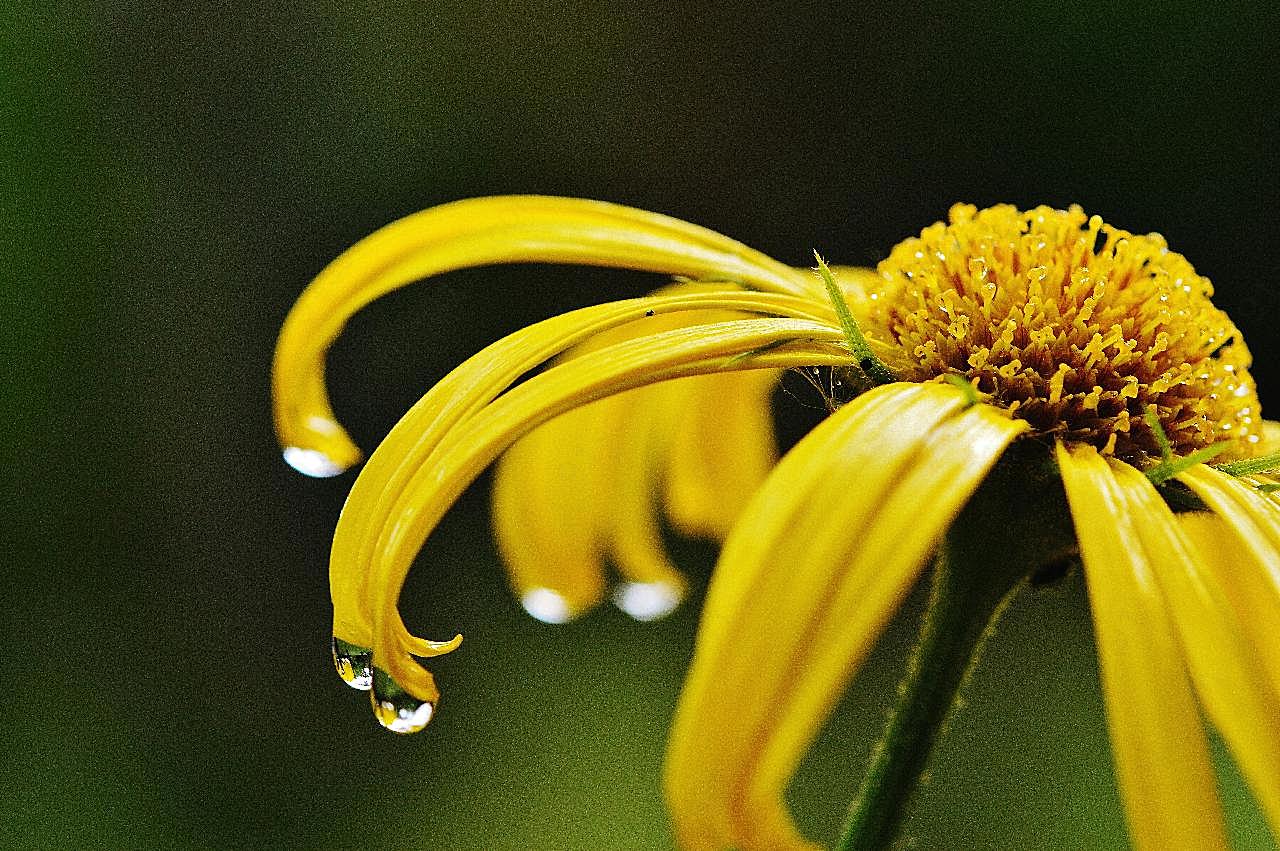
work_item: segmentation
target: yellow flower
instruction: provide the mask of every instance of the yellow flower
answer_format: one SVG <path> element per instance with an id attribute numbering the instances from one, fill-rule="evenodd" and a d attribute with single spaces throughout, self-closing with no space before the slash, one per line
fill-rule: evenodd
<path id="1" fill-rule="evenodd" d="M 782 793 L 826 716 L 923 570 L 936 562 L 934 593 L 989 612 L 1028 574 L 1079 555 L 1088 584 L 1117 773 L 1134 845 L 1154 849 L 1226 846 L 1201 714 L 1220 730 L 1277 836 L 1280 821 L 1280 505 L 1276 491 L 1280 427 L 1262 420 L 1241 334 L 1210 301 L 1211 285 L 1156 235 L 1131 235 L 1071 210 L 954 207 L 949 219 L 898 245 L 877 270 L 794 270 L 715 233 L 673 219 L 609 204 L 541 197 L 466 200 L 416 214 L 382 229 L 338 258 L 307 289 L 283 326 L 274 369 L 275 417 L 287 461 L 315 476 L 339 473 L 359 455 L 329 409 L 323 376 L 324 353 L 351 314 L 377 296 L 418 279 L 465 266 L 513 262 L 585 263 L 660 272 L 690 279 L 647 297 L 582 309 L 535 324 L 481 351 L 440 382 L 393 429 L 358 476 L 337 526 L 331 560 L 336 664 L 347 683 L 369 689 L 380 722 L 402 732 L 424 727 L 440 697 L 432 678 L 416 661 L 457 647 L 410 636 L 395 606 L 416 553 L 452 501 L 507 448 L 493 487 L 497 535 L 525 608 L 545 621 L 566 620 L 604 597 L 606 563 L 622 574 L 614 601 L 640 619 L 659 616 L 675 605 L 684 586 L 658 541 L 659 508 L 686 533 L 726 536 L 669 743 L 665 788 L 678 839 L 686 848 L 804 848 Z M 778 369 L 825 368 L 860 392 L 800 441 L 775 467 L 767 401 Z M 968 636 L 937 623 L 921 647 L 952 647 L 962 663 L 981 640 L 986 614 Z"/>

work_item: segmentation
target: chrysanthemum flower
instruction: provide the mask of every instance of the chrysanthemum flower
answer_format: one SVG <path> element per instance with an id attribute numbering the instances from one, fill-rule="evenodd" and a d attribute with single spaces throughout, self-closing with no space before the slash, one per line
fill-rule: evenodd
<path id="1" fill-rule="evenodd" d="M 1229 318 L 1210 303 L 1211 285 L 1156 235 L 1132 235 L 1073 209 L 954 206 L 949 219 L 898 245 L 876 270 L 793 270 L 722 236 L 666 217 L 603 203 L 536 197 L 468 200 L 425 211 L 385 227 L 332 262 L 303 294 L 282 330 L 274 371 L 276 426 L 290 464 L 312 475 L 338 474 L 360 457 L 330 410 L 323 378 L 324 354 L 348 318 L 375 297 L 423 277 L 468 266 L 517 262 L 582 263 L 663 272 L 684 280 L 651 296 L 576 310 L 530 326 L 483 350 L 440 381 L 393 429 L 357 477 L 338 524 L 331 559 L 335 665 L 349 685 L 370 690 L 378 720 L 401 733 L 423 728 L 440 698 L 431 675 L 415 661 L 458 646 L 410 636 L 396 610 L 400 589 L 421 546 L 456 497 L 506 450 L 493 484 L 497 536 L 524 608 L 544 621 L 566 621 L 607 596 L 609 567 L 621 577 L 612 599 L 640 620 L 660 616 L 678 603 L 685 583 L 660 546 L 661 513 L 682 532 L 725 538 L 669 744 L 665 787 L 677 837 L 686 848 L 809 848 L 788 814 L 782 793 L 821 724 L 924 569 L 933 564 L 930 608 L 912 669 L 844 840 L 846 847 L 875 847 L 893 836 L 908 796 L 990 621 L 1023 579 L 1079 560 L 1088 584 L 1117 775 L 1134 845 L 1154 849 L 1226 846 L 1203 720 L 1221 732 L 1273 829 L 1280 836 L 1280 640 L 1280 428 L 1262 419 L 1244 342 Z M 854 394 L 775 464 L 769 400 L 779 369 L 828 369 Z"/>

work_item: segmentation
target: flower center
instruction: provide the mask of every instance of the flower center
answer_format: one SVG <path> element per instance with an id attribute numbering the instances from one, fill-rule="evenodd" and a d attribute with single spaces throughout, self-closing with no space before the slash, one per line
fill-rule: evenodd
<path id="1" fill-rule="evenodd" d="M 1156 234 L 1137 236 L 1110 226 L 1074 206 L 1066 211 L 1040 207 L 1024 212 L 1006 204 L 979 211 L 969 204 L 952 207 L 948 224 L 938 222 L 898 245 L 879 267 L 879 288 L 866 295 L 867 333 L 900 347 L 906 367 L 895 366 L 904 380 L 924 381 L 948 374 L 965 376 L 995 403 L 1030 424 L 1035 433 L 1091 443 L 1105 453 L 1132 460 L 1160 456 L 1160 441 L 1144 419 L 1144 411 L 1154 411 L 1176 455 L 1183 455 L 1224 440 L 1232 443 L 1227 455 L 1248 456 L 1260 439 L 1261 421 L 1255 385 L 1248 372 L 1251 356 L 1232 321 L 1211 303 L 1212 285 Z"/>

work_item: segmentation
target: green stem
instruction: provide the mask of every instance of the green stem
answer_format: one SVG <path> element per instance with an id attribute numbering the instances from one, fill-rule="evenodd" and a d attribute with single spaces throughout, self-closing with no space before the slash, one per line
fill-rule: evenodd
<path id="1" fill-rule="evenodd" d="M 929 603 L 919 640 L 901 688 L 901 698 L 888 723 L 849 820 L 841 847 L 845 851 L 877 851 L 889 847 L 898 833 L 911 798 L 963 684 L 976 663 L 982 645 L 997 618 L 1010 589 L 975 580 L 975 572 L 955 563 L 945 549 L 936 560 Z"/>
<path id="2" fill-rule="evenodd" d="M 918 642 L 899 693 L 899 700 L 875 751 L 839 846 L 839 851 L 881 851 L 894 845 L 936 743 L 942 736 L 956 700 L 1008 600 L 1033 571 L 1067 558 L 1076 547 L 1059 481 L 1043 450 L 1032 447 L 1008 452 L 950 529 L 935 561 L 930 597 Z"/>

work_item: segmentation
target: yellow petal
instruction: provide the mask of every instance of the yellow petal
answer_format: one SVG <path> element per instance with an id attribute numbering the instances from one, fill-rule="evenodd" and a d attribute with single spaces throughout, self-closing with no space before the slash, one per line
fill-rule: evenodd
<path id="1" fill-rule="evenodd" d="M 668 613 L 683 597 L 684 581 L 664 553 L 656 489 L 665 475 L 669 494 L 667 509 L 679 522 L 727 524 L 771 466 L 773 439 L 768 395 L 777 374 L 773 370 L 690 377 L 630 391 L 559 416 L 516 443 L 499 461 L 494 476 L 495 534 L 525 608 L 542 620 L 563 621 L 597 602 L 604 580 L 604 559 L 607 554 L 625 581 L 614 593 L 615 603 L 634 617 L 647 621 Z M 688 325 L 745 318 L 741 312 L 692 310 L 649 317 L 601 333 L 564 354 L 568 360 L 618 341 Z M 656 292 L 660 296 L 723 292 L 722 286 L 678 282 Z"/>
<path id="2" fill-rule="evenodd" d="M 756 370 L 685 378 L 633 390 L 557 417 L 515 444 L 500 460 L 495 473 L 495 530 L 521 597 L 537 604 L 536 617 L 557 620 L 578 612 L 598 600 L 606 554 L 625 581 L 614 593 L 615 602 L 632 616 L 646 621 L 668 613 L 684 595 L 684 580 L 664 553 L 657 492 L 665 479 L 668 512 L 682 532 L 723 535 L 775 460 L 769 396 L 778 374 L 772 370 Z M 726 311 L 692 310 L 648 318 L 604 332 L 565 354 L 570 359 L 618 341 L 693 324 L 742 318 L 744 314 Z M 683 283 L 661 289 L 658 296 L 714 291 L 706 285 Z"/>
<path id="3" fill-rule="evenodd" d="M 571 360 L 525 381 L 444 435 L 423 462 L 401 462 L 413 467 L 381 530 L 370 530 L 378 534 L 368 586 L 374 629 L 374 662 L 414 695 L 424 673 L 411 659 L 395 605 L 413 558 L 444 512 L 481 470 L 522 434 L 561 413 L 602 397 L 661 380 L 724 370 L 755 368 L 784 368 L 803 363 L 841 363 L 848 357 L 837 347 L 842 334 L 828 325 L 792 319 L 755 319 L 682 329 L 625 342 Z M 403 447 L 389 438 L 377 452 L 403 456 Z"/>
<path id="4" fill-rule="evenodd" d="M 1233 608 L 1240 626 L 1275 693 L 1280 695 L 1280 644 L 1275 640 L 1276 625 L 1280 623 L 1280 590 L 1273 572 L 1243 541 L 1238 532 L 1221 517 L 1203 512 L 1178 514 L 1178 521 L 1184 533 L 1194 545 L 1204 571 L 1214 576 Z"/>
<path id="5" fill-rule="evenodd" d="M 671 404 L 679 402 L 679 388 L 673 386 L 692 379 L 681 380 L 631 391 L 608 400 L 614 416 L 606 450 L 613 454 L 613 479 L 610 498 L 602 525 L 605 529 L 606 544 L 616 566 L 626 582 L 615 599 L 624 609 L 645 619 L 652 619 L 670 610 L 683 597 L 685 581 L 666 556 L 662 538 L 657 495 L 659 465 L 667 443 Z M 654 609 L 644 603 L 668 603 Z"/>
<path id="6" fill-rule="evenodd" d="M 1162 591 L 1183 646 L 1194 684 L 1209 717 L 1220 730 L 1263 808 L 1277 837 L 1280 833 L 1280 694 L 1272 689 L 1230 601 L 1224 583 L 1230 577 L 1212 569 L 1187 538 L 1173 514 L 1147 478 L 1131 466 L 1112 460 L 1116 491 L 1138 532 L 1142 550 L 1149 555 L 1149 566 Z"/>
<path id="7" fill-rule="evenodd" d="M 1207 466 L 1198 465 L 1178 477 L 1218 516 L 1188 515 L 1181 521 L 1204 558 L 1205 566 L 1218 576 L 1276 691 L 1280 695 L 1280 643 L 1276 639 L 1280 618 L 1280 532 L 1277 528 L 1280 507 L 1243 482 Z"/>
<path id="8" fill-rule="evenodd" d="M 351 315 L 370 301 L 408 283 L 440 273 L 478 265 L 524 262 L 570 263 L 617 267 L 744 283 L 766 291 L 807 296 L 820 292 L 809 277 L 717 233 L 665 216 L 602 202 L 535 196 L 508 196 L 465 200 L 429 209 L 392 223 L 353 246 L 328 265 L 306 289 L 286 319 L 278 341 L 273 369 L 273 398 L 277 434 L 291 462 L 313 475 L 332 475 L 359 461 L 359 452 L 333 415 L 324 382 L 324 356 Z"/>
<path id="9" fill-rule="evenodd" d="M 710 292 L 701 291 L 611 303 L 578 310 L 537 323 L 496 342 L 457 367 L 405 414 L 367 464 L 353 486 L 337 525 L 330 562 L 330 584 L 334 607 L 334 635 L 361 647 L 370 647 L 373 639 L 369 600 L 365 591 L 378 529 L 387 523 L 392 506 L 408 479 L 437 446 L 443 436 L 490 403 L 522 375 L 577 344 L 618 326 L 683 311 L 722 310 L 814 318 L 812 304 L 791 297 L 738 291 Z"/>
<path id="10" fill-rule="evenodd" d="M 1227 848 L 1207 742 L 1183 661 L 1183 652 L 1151 564 L 1168 553 L 1147 551 L 1147 543 L 1158 540 L 1152 513 L 1131 503 L 1133 485 L 1124 486 L 1103 457 L 1090 445 L 1078 445 L 1069 449 L 1059 443 L 1057 457 L 1081 549 L 1088 586 L 1116 768 L 1132 840 L 1138 849 Z M 1144 528 L 1151 541 L 1142 538 Z"/>
<path id="11" fill-rule="evenodd" d="M 671 383 L 685 398 L 679 422 L 672 424 L 671 443 L 666 463 L 666 492 L 668 512 L 675 527 L 687 534 L 723 539 L 776 462 L 777 455 L 770 401 L 780 375 L 770 371 L 752 371 L 729 375 L 698 377 Z"/>
<path id="12" fill-rule="evenodd" d="M 948 483 L 937 482 L 942 505 L 921 535 L 893 536 L 880 521 L 901 522 L 903 514 L 877 513 L 885 499 L 909 511 L 920 511 L 922 465 L 916 464 L 932 433 L 965 406 L 964 394 L 950 386 L 893 384 L 868 392 L 827 419 L 786 455 L 754 498 L 727 541 L 709 591 L 694 659 L 676 714 L 667 759 L 665 787 L 680 842 L 689 848 L 807 848 L 781 803 L 781 788 L 830 703 L 825 694 L 841 689 L 916 577 L 923 559 L 963 497 L 964 483 L 953 505 Z M 866 536 L 874 539 L 866 559 L 860 554 Z M 843 658 L 819 660 L 819 652 L 844 653 Z M 809 644 L 816 637 L 823 647 L 811 654 Z M 857 623 L 835 627 L 842 617 Z M 790 742 L 776 733 L 781 723 Z"/>
<path id="13" fill-rule="evenodd" d="M 791 683 L 771 725 L 763 733 L 761 752 L 742 811 L 749 820 L 784 814 L 783 794 L 799 762 L 910 587 L 910 583 L 954 519 L 1011 441 L 1028 427 L 985 405 L 976 405 L 937 426 L 927 438 L 910 467 L 876 503 L 863 502 L 864 515 L 846 526 L 860 528 L 856 549 L 808 639 L 790 666 Z"/>
<path id="14" fill-rule="evenodd" d="M 604 588 L 603 557 L 598 541 L 597 517 L 599 502 L 612 498 L 605 485 L 596 481 L 594 466 L 578 463 L 574 453 L 582 450 L 582 441 L 594 441 L 601 428 L 600 406 L 609 400 L 566 413 L 516 442 L 503 456 L 494 473 L 492 499 L 495 537 L 511 577 L 512 584 L 528 613 L 542 621 L 561 623 L 597 604 Z"/>

